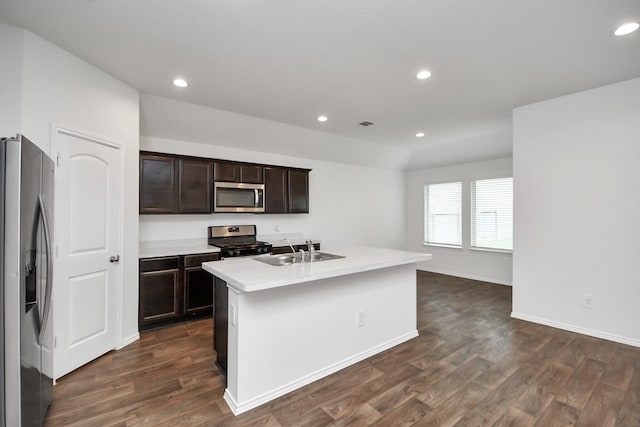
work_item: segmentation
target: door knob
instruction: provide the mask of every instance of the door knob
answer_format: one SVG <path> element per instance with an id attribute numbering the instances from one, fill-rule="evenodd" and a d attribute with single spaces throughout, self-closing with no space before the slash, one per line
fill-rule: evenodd
<path id="1" fill-rule="evenodd" d="M 119 255 L 114 255 L 116 256 L 111 256 L 109 260 L 111 263 L 118 262 L 119 260 Z"/>

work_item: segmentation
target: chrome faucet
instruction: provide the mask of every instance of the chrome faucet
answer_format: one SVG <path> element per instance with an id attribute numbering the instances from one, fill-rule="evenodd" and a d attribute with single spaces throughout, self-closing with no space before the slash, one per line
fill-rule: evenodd
<path id="1" fill-rule="evenodd" d="M 315 252 L 315 248 L 313 244 L 312 239 L 311 241 L 310 239 L 306 241 L 306 244 L 311 257 L 312 257 Z"/>

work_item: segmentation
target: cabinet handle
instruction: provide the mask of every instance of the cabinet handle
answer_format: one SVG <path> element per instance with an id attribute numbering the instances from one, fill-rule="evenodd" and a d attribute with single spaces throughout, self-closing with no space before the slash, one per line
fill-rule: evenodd
<path id="1" fill-rule="evenodd" d="M 119 260 L 119 255 L 114 255 L 116 256 L 111 256 L 109 259 L 110 262 L 113 263 L 118 262 Z"/>

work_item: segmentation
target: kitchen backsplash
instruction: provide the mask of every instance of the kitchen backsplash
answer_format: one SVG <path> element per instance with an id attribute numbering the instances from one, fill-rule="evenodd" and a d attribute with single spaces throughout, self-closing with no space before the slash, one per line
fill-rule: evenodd
<path id="1" fill-rule="evenodd" d="M 310 220 L 308 215 L 301 216 L 289 215 L 223 214 L 208 214 L 204 215 L 186 215 L 182 216 L 170 215 L 140 215 L 139 220 L 139 241 L 146 241 L 207 238 L 207 227 L 215 225 L 236 225 L 255 224 L 258 235 L 276 236 L 283 235 L 282 239 L 289 236 L 296 237 L 309 235 L 311 230 L 308 224 Z"/>

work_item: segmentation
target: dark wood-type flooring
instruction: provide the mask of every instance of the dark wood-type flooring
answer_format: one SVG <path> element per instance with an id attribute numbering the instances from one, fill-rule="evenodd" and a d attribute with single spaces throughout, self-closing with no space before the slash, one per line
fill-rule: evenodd
<path id="1" fill-rule="evenodd" d="M 640 349 L 510 318 L 511 306 L 511 287 L 422 272 L 418 272 L 418 324 L 420 336 L 237 417 L 233 416 L 223 400 L 224 383 L 213 362 L 211 319 L 202 320 L 144 333 L 139 341 L 121 350 L 112 352 L 62 378 L 54 389 L 54 400 L 47 419 L 47 426 L 291 426 L 383 426 L 408 425 L 447 426 L 640 426 Z"/>

